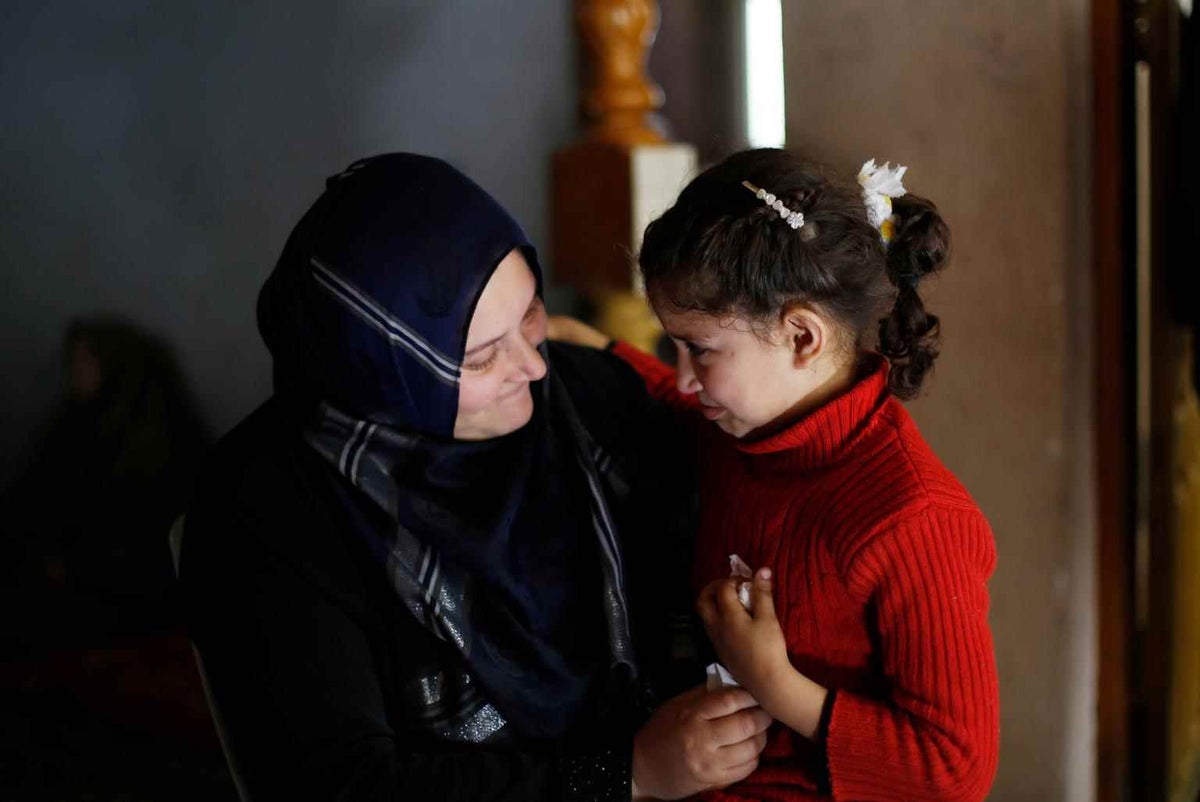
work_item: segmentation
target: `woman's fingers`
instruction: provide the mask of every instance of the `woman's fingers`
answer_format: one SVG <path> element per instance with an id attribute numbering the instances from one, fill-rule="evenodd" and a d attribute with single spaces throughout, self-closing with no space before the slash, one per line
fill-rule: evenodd
<path id="1" fill-rule="evenodd" d="M 721 747 L 718 752 L 719 763 L 727 769 L 757 759 L 766 744 L 767 736 L 765 731 L 742 741 Z"/>
<path id="2" fill-rule="evenodd" d="M 652 798 L 669 799 L 681 798 L 740 779 L 747 753 L 760 744 L 761 711 L 752 697 L 742 689 L 734 688 L 708 693 L 701 686 L 665 702 L 635 734 L 633 749 L 633 779 L 642 793 Z M 740 751 L 723 753 L 715 738 L 718 729 L 735 734 L 739 729 L 744 734 L 740 740 L 749 744 Z"/>
<path id="3" fill-rule="evenodd" d="M 745 779 L 758 767 L 759 759 L 757 755 L 755 757 L 742 763 L 727 768 L 721 772 L 716 785 L 717 788 L 722 788 Z"/>
<path id="4" fill-rule="evenodd" d="M 756 707 L 742 710 L 732 714 L 711 721 L 714 742 L 721 747 L 726 747 L 737 744 L 748 742 L 766 731 L 773 719 L 770 715 L 760 708 Z"/>
<path id="5" fill-rule="evenodd" d="M 696 711 L 700 718 L 711 720 L 722 718 L 749 708 L 758 708 L 758 702 L 748 692 L 741 688 L 725 688 L 718 690 L 704 693 L 697 701 Z"/>

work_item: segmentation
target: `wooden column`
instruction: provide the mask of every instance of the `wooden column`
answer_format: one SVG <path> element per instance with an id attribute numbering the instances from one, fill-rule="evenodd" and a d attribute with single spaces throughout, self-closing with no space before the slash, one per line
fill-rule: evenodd
<path id="1" fill-rule="evenodd" d="M 1131 724 L 1134 562 L 1132 556 L 1133 507 L 1132 348 L 1134 324 L 1131 306 L 1133 272 L 1126 269 L 1130 254 L 1129 195 L 1131 142 L 1127 125 L 1130 112 L 1132 58 L 1125 45 L 1124 0 L 1094 0 L 1090 6 L 1093 98 L 1092 187 L 1091 225 L 1094 279 L 1094 338 L 1096 352 L 1107 356 L 1095 362 L 1095 443 L 1097 531 L 1097 691 L 1096 802 L 1126 802 L 1132 795 Z"/>
<path id="2" fill-rule="evenodd" d="M 636 256 L 645 226 L 669 206 L 696 170 L 696 151 L 691 145 L 666 141 L 655 113 L 663 106 L 663 92 L 646 74 L 647 58 L 659 24 L 658 4 L 650 0 L 577 0 L 576 21 L 585 63 L 581 104 L 586 126 L 581 140 L 555 154 L 553 162 L 552 249 L 555 277 L 583 292 L 597 304 L 596 324 L 605 332 L 650 350 L 660 332 L 643 299 L 636 276 Z"/>

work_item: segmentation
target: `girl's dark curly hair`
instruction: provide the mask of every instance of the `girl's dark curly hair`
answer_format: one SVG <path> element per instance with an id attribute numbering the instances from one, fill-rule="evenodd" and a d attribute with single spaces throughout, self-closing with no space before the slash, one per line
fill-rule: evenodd
<path id="1" fill-rule="evenodd" d="M 945 267 L 950 247 L 949 229 L 932 202 L 910 194 L 894 199 L 895 235 L 886 248 L 877 229 L 869 222 L 860 187 L 854 182 L 837 180 L 822 168 L 779 148 L 739 151 L 692 180 L 672 207 L 647 227 L 638 259 L 650 297 L 679 309 L 714 314 L 735 314 L 766 325 L 776 322 L 786 305 L 805 302 L 833 318 L 860 352 L 868 328 L 878 325 L 878 348 L 891 361 L 889 388 L 900 399 L 914 398 L 938 354 L 939 320 L 926 311 L 916 288 L 921 278 Z M 804 225 L 796 230 L 743 185 L 743 180 L 774 194 L 790 209 L 804 214 Z"/>

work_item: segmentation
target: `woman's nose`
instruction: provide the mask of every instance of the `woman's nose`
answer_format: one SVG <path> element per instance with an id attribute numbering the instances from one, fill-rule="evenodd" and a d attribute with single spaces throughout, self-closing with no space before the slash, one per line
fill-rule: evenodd
<path id="1" fill-rule="evenodd" d="M 697 378 L 691 362 L 691 357 L 685 350 L 681 349 L 678 357 L 676 369 L 677 375 L 677 389 L 685 395 L 697 393 L 703 387 Z"/>
<path id="2" fill-rule="evenodd" d="M 517 367 L 523 379 L 529 381 L 538 381 L 546 375 L 547 371 L 546 364 L 537 348 L 535 343 L 531 343 L 522 337 L 518 349 Z"/>

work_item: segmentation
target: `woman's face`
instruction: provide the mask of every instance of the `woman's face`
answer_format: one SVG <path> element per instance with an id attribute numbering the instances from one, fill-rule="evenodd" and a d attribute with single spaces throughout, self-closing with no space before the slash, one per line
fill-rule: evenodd
<path id="1" fill-rule="evenodd" d="M 481 295 L 470 324 L 464 357 L 454 437 L 463 440 L 482 440 L 509 434 L 525 425 L 531 418 L 534 406 L 529 384 L 545 376 L 547 368 L 537 349 L 546 337 L 546 315 L 541 299 L 536 296 L 536 280 L 523 255 L 515 248 L 498 265 Z"/>

